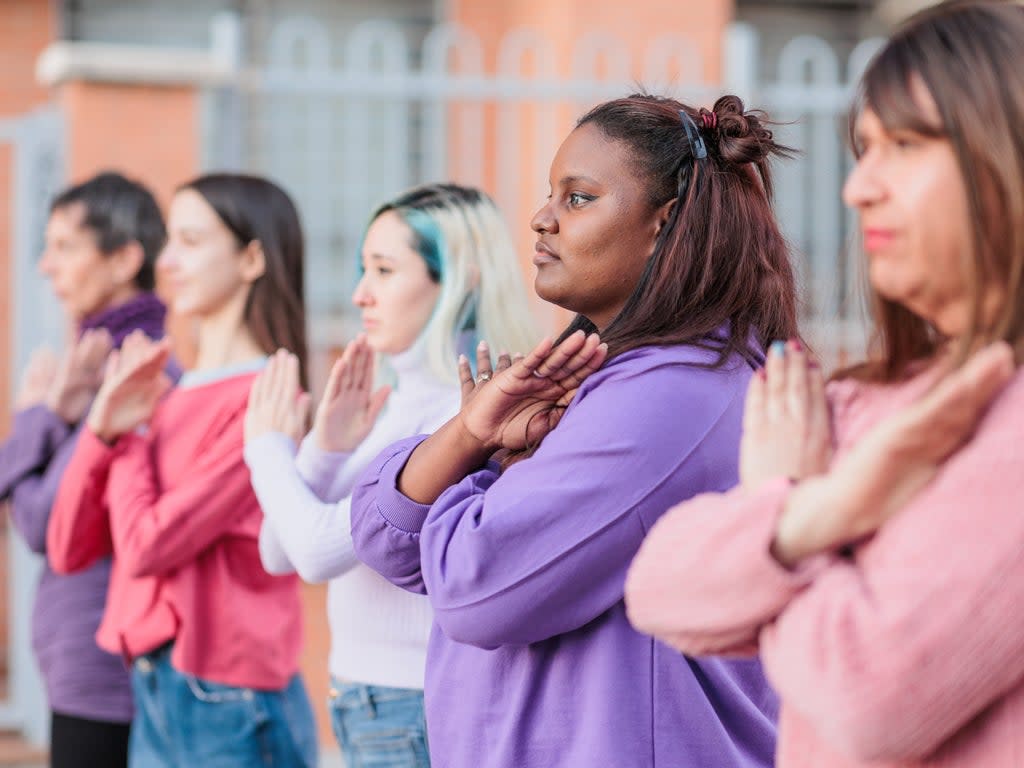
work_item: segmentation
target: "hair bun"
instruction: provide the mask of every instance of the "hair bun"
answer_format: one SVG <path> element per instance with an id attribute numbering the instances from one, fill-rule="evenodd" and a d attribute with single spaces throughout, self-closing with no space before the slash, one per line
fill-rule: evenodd
<path id="1" fill-rule="evenodd" d="M 774 142 L 772 131 L 765 127 L 766 117 L 760 110 L 746 112 L 741 99 L 733 94 L 719 97 L 711 111 L 715 117 L 715 126 L 707 131 L 721 158 L 727 162 L 735 164 L 758 163 L 766 160 L 770 155 L 779 153 L 780 147 Z"/>

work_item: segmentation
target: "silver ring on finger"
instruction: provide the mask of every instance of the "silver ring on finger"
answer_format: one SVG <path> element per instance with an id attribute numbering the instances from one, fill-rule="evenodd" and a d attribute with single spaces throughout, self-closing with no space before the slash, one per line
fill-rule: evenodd
<path id="1" fill-rule="evenodd" d="M 477 384 L 481 384 L 491 379 L 492 375 L 493 374 L 485 372 L 480 374 L 477 378 Z"/>

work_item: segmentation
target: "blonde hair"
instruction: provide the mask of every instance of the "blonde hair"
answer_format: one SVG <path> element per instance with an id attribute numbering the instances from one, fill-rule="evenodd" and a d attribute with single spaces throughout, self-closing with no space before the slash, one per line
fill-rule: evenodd
<path id="1" fill-rule="evenodd" d="M 538 342 L 539 335 L 528 301 L 523 277 L 508 230 L 496 205 L 488 195 L 479 189 L 446 183 L 418 186 L 379 207 L 371 218 L 371 222 L 385 212 L 394 212 L 408 225 L 413 234 L 413 248 L 424 258 L 432 279 L 440 285 L 441 290 L 433 312 L 417 343 L 424 343 L 428 368 L 441 381 L 457 382 L 456 361 L 459 353 L 466 353 L 475 364 L 472 352 L 479 340 L 486 340 L 495 354 L 501 350 L 526 353 Z"/>

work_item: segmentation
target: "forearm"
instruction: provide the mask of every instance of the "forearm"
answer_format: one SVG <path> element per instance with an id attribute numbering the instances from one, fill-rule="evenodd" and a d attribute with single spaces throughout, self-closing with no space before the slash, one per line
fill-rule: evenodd
<path id="1" fill-rule="evenodd" d="M 11 436 L 0 445 L 0 499 L 11 495 L 20 481 L 28 475 L 43 469 L 61 443 L 70 433 L 68 426 L 44 406 L 40 405 L 15 413 Z"/>
<path id="2" fill-rule="evenodd" d="M 311 583 L 321 582 L 345 573 L 359 562 L 354 553 L 350 528 L 350 501 L 347 497 L 333 504 L 320 501 L 302 478 L 294 465 L 294 444 L 290 439 L 278 433 L 272 433 L 251 441 L 246 446 L 244 456 L 250 471 L 251 481 L 265 518 L 260 541 L 269 533 L 302 578 Z"/>
<path id="3" fill-rule="evenodd" d="M 871 467 L 839 463 L 827 474 L 807 479 L 796 485 L 790 493 L 777 527 L 771 550 L 773 556 L 785 567 L 792 568 L 805 559 L 814 555 L 831 552 L 861 539 L 876 530 L 881 523 L 908 502 L 935 475 L 936 467 L 924 464 L 916 466 L 889 460 L 881 456 L 871 460 Z"/>
<path id="4" fill-rule="evenodd" d="M 397 488 L 405 496 L 416 503 L 430 505 L 447 489 L 486 464 L 493 451 L 470 434 L 457 415 L 415 448 L 398 478 Z"/>

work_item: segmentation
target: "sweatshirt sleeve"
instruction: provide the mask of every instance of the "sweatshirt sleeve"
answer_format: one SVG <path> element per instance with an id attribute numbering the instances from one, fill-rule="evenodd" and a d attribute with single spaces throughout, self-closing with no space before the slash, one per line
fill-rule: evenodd
<path id="1" fill-rule="evenodd" d="M 150 439 L 136 434 L 125 435 L 119 442 L 125 444 L 123 451 L 112 464 L 108 483 L 111 529 L 118 563 L 134 578 L 167 573 L 194 559 L 217 540 L 235 528 L 240 518 L 251 511 L 252 488 L 243 457 L 243 410 L 227 420 L 198 457 L 187 480 L 162 490 L 157 482 Z"/>
<path id="2" fill-rule="evenodd" d="M 912 761 L 927 757 L 978 714 L 997 702 L 1024 677 L 1024 613 L 1019 609 L 1024 591 L 1024 521 L 1020 501 L 1024 493 L 1018 442 L 1024 430 L 1024 384 L 1019 374 L 1013 392 L 1004 393 L 971 441 L 948 461 L 934 480 L 849 560 L 837 560 L 819 575 L 760 636 L 766 672 L 785 702 L 796 710 L 835 747 L 860 760 Z"/>
<path id="3" fill-rule="evenodd" d="M 361 561 L 396 585 L 413 592 L 422 594 L 426 592 L 420 565 L 420 532 L 430 507 L 413 501 L 398 490 L 397 479 L 412 452 L 427 436 L 422 435 L 397 442 L 383 451 L 361 476 L 353 492 L 351 508 L 351 533 L 356 554 Z"/>
<path id="4" fill-rule="evenodd" d="M 355 481 L 344 482 L 343 472 L 352 456 L 352 452 L 334 452 L 324 451 L 316 446 L 311 432 L 301 442 L 294 458 L 294 464 L 300 477 L 321 501 L 337 501 L 350 495 Z"/>
<path id="5" fill-rule="evenodd" d="M 121 444 L 111 447 L 101 440 L 85 426 L 81 432 L 70 460 L 59 485 L 47 529 L 47 554 L 51 567 L 58 573 L 71 573 L 85 569 L 98 559 L 112 554 L 112 541 L 106 502 L 107 485 L 111 464 L 122 448 Z"/>
<path id="6" fill-rule="evenodd" d="M 284 555 L 303 579 L 311 583 L 323 582 L 346 572 L 359 563 L 353 548 L 349 519 L 350 501 L 347 497 L 333 503 L 322 501 L 301 475 L 296 465 L 294 441 L 280 433 L 269 433 L 245 445 L 245 459 L 250 471 L 252 483 L 264 514 L 264 523 L 261 529 L 261 556 L 266 555 L 264 565 L 268 570 L 282 565 L 280 555 Z"/>
<path id="7" fill-rule="evenodd" d="M 0 500 L 8 498 L 22 479 L 31 474 L 42 472 L 57 448 L 71 435 L 71 429 L 55 414 L 42 404 L 17 412 L 14 416 L 11 434 L 0 446 Z"/>
<path id="8" fill-rule="evenodd" d="M 811 558 L 792 571 L 783 568 L 769 553 L 777 522 L 790 487 L 787 478 L 777 478 L 754 493 L 737 488 L 725 494 L 703 494 L 673 507 L 659 520 L 645 540 L 629 570 L 625 592 L 629 619 L 638 630 L 656 637 L 688 655 L 755 653 L 761 627 L 772 621 L 811 580 L 826 558 Z"/>
<path id="9" fill-rule="evenodd" d="M 69 426 L 45 406 L 38 405 L 15 414 L 12 433 L 0 447 L 0 499 L 9 498 L 11 502 L 11 518 L 15 528 L 31 550 L 37 553 L 44 553 L 46 548 L 46 531 L 57 488 L 66 465 L 70 458 L 70 443 L 73 433 Z"/>
<path id="10" fill-rule="evenodd" d="M 678 487 L 704 487 L 706 474 L 699 446 L 737 396 L 723 375 L 678 364 L 636 372 L 612 366 L 596 375 L 532 457 L 512 466 L 499 477 L 490 469 L 472 475 L 445 491 L 424 516 L 419 542 L 422 577 L 440 628 L 453 640 L 485 648 L 534 643 L 577 629 L 593 620 L 622 600 L 625 575 L 650 523 L 665 511 L 659 489 L 670 480 Z M 685 413 L 673 413 L 672 429 L 665 429 L 666 410 L 685 407 Z M 392 481 L 393 471 L 383 475 Z"/>

